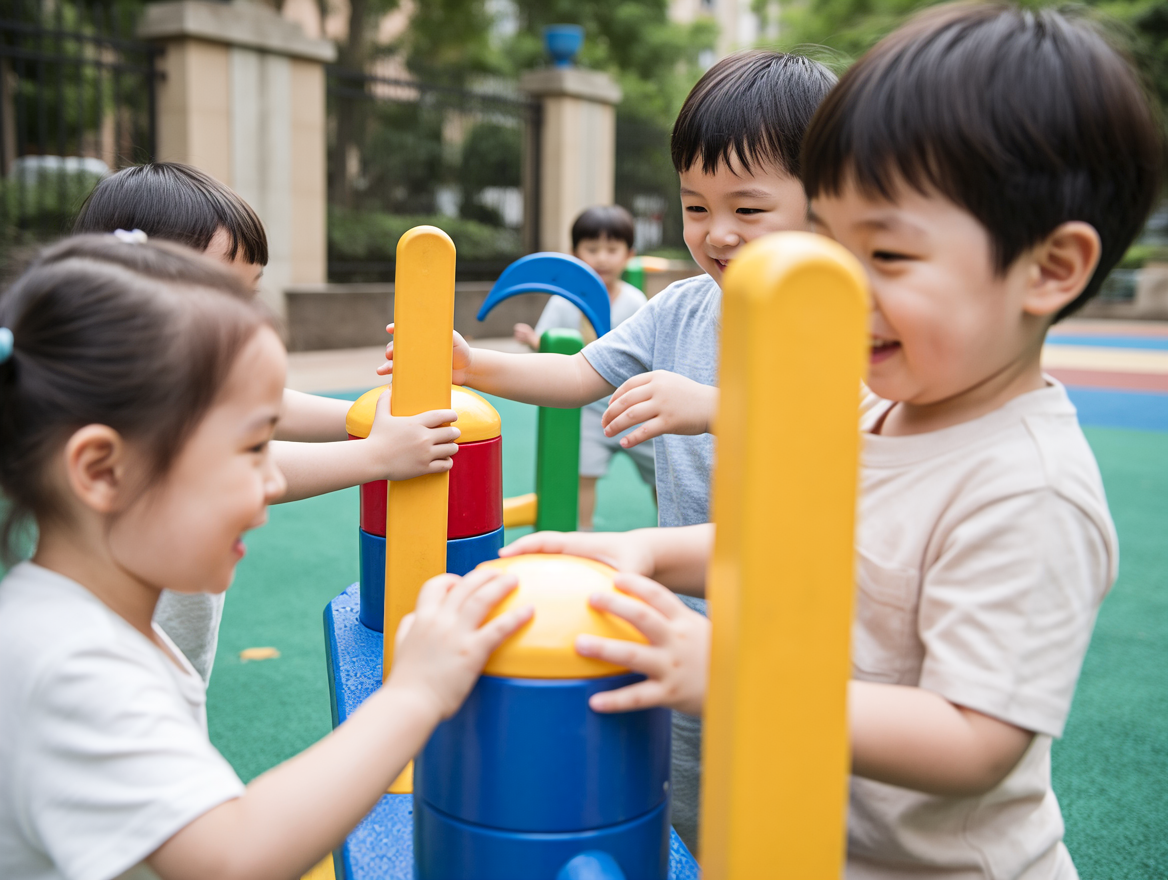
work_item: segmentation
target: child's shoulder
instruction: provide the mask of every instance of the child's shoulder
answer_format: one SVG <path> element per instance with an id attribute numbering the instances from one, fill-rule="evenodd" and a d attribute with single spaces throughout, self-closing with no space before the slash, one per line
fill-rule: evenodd
<path id="1" fill-rule="evenodd" d="M 696 309 L 713 305 L 720 309 L 721 299 L 721 288 L 711 276 L 705 273 L 674 281 L 649 301 L 657 307 Z"/>
<path id="2" fill-rule="evenodd" d="M 4 668 L 9 684 L 22 683 L 22 688 L 36 689 L 46 676 L 72 675 L 76 670 L 72 667 L 90 666 L 95 656 L 138 660 L 148 657 L 149 642 L 139 636 L 90 592 L 69 578 L 27 561 L 18 565 L 0 582 L 0 668 Z"/>
<path id="3" fill-rule="evenodd" d="M 1048 494 L 1079 509 L 1105 537 L 1114 533 L 1102 480 L 1095 457 L 1079 425 L 1076 411 L 1063 386 L 1052 380 L 1047 387 L 1020 396 L 981 418 L 933 433 L 909 437 L 869 438 L 865 448 L 865 466 L 900 473 L 900 478 L 893 478 L 908 494 L 945 496 L 947 513 L 960 519 L 965 513 L 980 511 L 1000 501 L 1028 494 Z M 868 429 L 883 416 L 890 404 L 868 396 L 861 405 L 861 425 Z"/>

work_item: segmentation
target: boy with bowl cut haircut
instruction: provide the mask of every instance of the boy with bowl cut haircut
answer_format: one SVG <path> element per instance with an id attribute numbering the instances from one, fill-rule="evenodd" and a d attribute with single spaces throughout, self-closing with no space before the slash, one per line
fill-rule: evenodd
<path id="1" fill-rule="evenodd" d="M 470 347 L 455 333 L 452 381 L 495 395 L 538 405 L 576 407 L 612 394 L 601 425 L 610 438 L 638 425 L 620 443 L 626 449 L 654 438 L 659 524 L 665 528 L 707 523 L 714 442 L 710 430 L 716 407 L 722 272 L 743 245 L 770 232 L 807 229 L 807 203 L 800 177 L 800 143 L 816 108 L 835 83 L 835 76 L 819 63 L 799 55 L 756 50 L 729 55 L 710 68 L 689 93 L 672 131 L 671 156 L 679 177 L 685 240 L 692 257 L 707 274 L 673 283 L 625 322 L 572 357 L 552 354 L 509 354 Z M 696 853 L 700 765 L 700 718 L 673 713 L 672 823 L 686 844 Z M 690 606 L 705 611 L 704 599 L 686 596 Z M 392 342 L 385 356 L 392 361 Z M 391 372 L 391 362 L 378 371 Z"/>
<path id="2" fill-rule="evenodd" d="M 1162 143 L 1158 120 L 1131 66 L 1089 22 L 1054 12 L 999 5 L 955 5 L 930 9 L 885 39 L 846 73 L 810 125 L 803 147 L 804 177 L 814 227 L 847 247 L 865 265 L 872 288 L 870 388 L 859 423 L 863 434 L 849 712 L 852 763 L 847 880 L 999 878 L 1003 880 L 1069 880 L 1076 877 L 1050 777 L 1051 739 L 1061 735 L 1100 602 L 1117 576 L 1118 547 L 1098 469 L 1064 388 L 1041 372 L 1040 351 L 1049 326 L 1090 298 L 1133 240 L 1160 191 Z M 703 699 L 708 625 L 658 585 L 633 576 L 621 586 L 655 606 L 655 645 L 583 639 L 577 650 L 647 673 L 650 681 L 591 698 L 596 711 L 622 711 L 660 703 L 690 710 Z M 699 527 L 615 536 L 562 536 L 559 551 L 604 556 L 680 589 L 700 589 L 714 529 Z M 554 537 L 523 538 L 506 553 L 553 549 Z M 597 608 L 627 615 L 608 601 L 593 601 Z"/>

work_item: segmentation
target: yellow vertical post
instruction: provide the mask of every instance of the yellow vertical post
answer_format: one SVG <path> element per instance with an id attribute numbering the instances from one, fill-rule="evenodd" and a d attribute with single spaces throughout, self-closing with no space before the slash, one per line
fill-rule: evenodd
<path id="1" fill-rule="evenodd" d="M 394 301 L 394 365 L 390 410 L 397 417 L 451 407 L 451 345 L 453 325 L 456 247 L 446 233 L 436 227 L 422 226 L 410 230 L 398 241 Z M 402 618 L 414 609 L 419 589 L 427 579 L 446 571 L 447 515 L 449 474 L 439 473 L 390 484 L 387 498 L 385 603 L 383 677 L 387 677 L 392 663 L 395 633 Z"/>
<path id="2" fill-rule="evenodd" d="M 394 366 L 390 406 L 392 416 L 411 416 L 430 410 L 451 408 L 452 349 L 456 248 L 447 234 L 436 227 L 420 226 L 407 231 L 397 244 L 394 301 Z M 420 588 L 427 579 L 446 571 L 446 556 L 449 473 L 440 473 L 389 484 L 387 499 L 383 661 L 383 680 L 388 677 L 392 664 L 395 634 L 402 618 L 414 609 Z M 389 787 L 390 794 L 412 793 L 413 769 L 412 761 Z"/>
<path id="3" fill-rule="evenodd" d="M 780 879 L 840 880 L 844 856 L 849 760 L 846 707 L 854 571 L 853 550 L 858 461 L 858 401 L 867 358 L 867 287 L 860 264 L 835 242 L 806 233 L 779 233 L 753 241 L 736 256 L 725 276 L 717 456 L 713 510 L 717 531 L 707 588 L 713 629 L 709 691 L 704 716 L 701 858 L 705 880 Z"/>

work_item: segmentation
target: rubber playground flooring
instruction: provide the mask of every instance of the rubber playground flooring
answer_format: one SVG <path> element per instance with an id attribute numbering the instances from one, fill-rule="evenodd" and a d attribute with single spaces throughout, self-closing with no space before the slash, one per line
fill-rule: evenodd
<path id="1" fill-rule="evenodd" d="M 1149 337 L 1142 350 L 1165 361 L 1128 364 L 1121 355 L 1140 345 L 1140 335 L 1077 332 L 1077 337 L 1058 339 L 1057 375 L 1069 383 L 1089 440 L 1098 457 L 1121 542 L 1120 578 L 1101 611 L 1063 739 L 1054 745 L 1053 781 L 1067 824 L 1067 845 L 1084 880 L 1150 880 L 1168 877 L 1168 562 L 1164 549 L 1168 523 L 1168 395 L 1156 388 L 1168 378 L 1168 335 Z M 212 740 L 246 782 L 326 735 L 331 725 L 323 647 L 322 612 L 326 603 L 357 578 L 358 499 L 356 489 L 272 508 L 270 524 L 248 537 L 248 554 L 228 595 L 208 709 Z M 655 524 L 651 496 L 628 459 L 619 455 L 599 487 L 598 529 L 621 530 Z M 504 491 L 507 496 L 533 491 L 534 408 L 494 399 L 504 423 Z M 238 655 L 246 648 L 271 646 L 281 653 L 277 659 L 243 662 Z"/>

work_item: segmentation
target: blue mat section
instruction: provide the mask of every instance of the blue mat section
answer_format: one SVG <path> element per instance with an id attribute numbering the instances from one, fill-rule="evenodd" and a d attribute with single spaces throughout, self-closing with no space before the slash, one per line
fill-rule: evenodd
<path id="1" fill-rule="evenodd" d="M 1123 336 L 1070 334 L 1066 335 L 1050 334 L 1047 339 L 1048 343 L 1058 345 L 1084 346 L 1129 349 L 1168 350 L 1168 337 L 1158 336 Z"/>
<path id="2" fill-rule="evenodd" d="M 359 584 L 353 584 L 326 606 L 324 613 L 325 640 L 334 726 L 343 721 L 381 685 L 382 637 L 359 623 Z M 350 835 L 334 856 L 338 880 L 413 880 L 413 795 L 390 795 L 386 794 Z M 699 880 L 698 864 L 671 828 L 669 880 Z"/>
<path id="3" fill-rule="evenodd" d="M 1168 394 L 1079 387 L 1067 387 L 1068 394 L 1078 412 L 1081 425 L 1168 432 Z"/>

